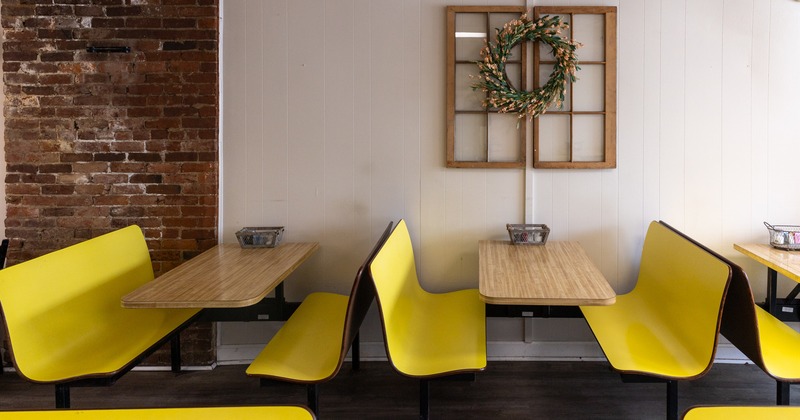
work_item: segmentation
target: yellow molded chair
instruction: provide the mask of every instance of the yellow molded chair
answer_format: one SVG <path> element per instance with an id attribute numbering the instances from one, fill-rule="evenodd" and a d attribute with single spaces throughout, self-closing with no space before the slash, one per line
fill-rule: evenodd
<path id="1" fill-rule="evenodd" d="M 391 221 L 357 272 L 350 296 L 323 292 L 316 292 L 309 295 L 245 371 L 248 375 L 268 380 L 274 380 L 306 384 L 308 389 L 308 405 L 314 413 L 319 414 L 318 396 L 320 383 L 330 380 L 339 372 L 348 350 L 352 347 L 352 369 L 357 370 L 359 366 L 359 344 L 358 335 L 359 329 L 375 296 L 374 289 L 366 274 L 366 267 L 391 232 Z"/>
<path id="2" fill-rule="evenodd" d="M 710 406 L 706 407 L 698 406 L 689 409 L 684 415 L 682 420 L 766 420 L 789 419 L 800 419 L 800 407 L 781 407 L 775 406 L 767 407 L 745 406 Z"/>
<path id="3" fill-rule="evenodd" d="M 69 387 L 74 386 L 91 386 L 110 385 L 146 357 L 171 339 L 173 344 L 173 368 L 180 368 L 177 333 L 191 323 L 200 309 L 126 309 L 121 307 L 121 297 L 154 278 L 148 247 L 138 226 L 130 226 L 7 268 L 0 270 L 0 298 L 11 355 L 18 374 L 31 382 L 56 384 L 56 407 L 65 408 L 69 407 Z"/>
<path id="4" fill-rule="evenodd" d="M 412 245 L 405 221 L 401 220 L 369 266 L 369 272 L 376 289 L 378 305 L 381 317 L 387 355 L 394 369 L 404 375 L 420 379 L 420 418 L 427 418 L 429 414 L 429 379 L 464 374 L 471 377 L 486 367 L 486 330 L 485 305 L 481 302 L 477 288 L 437 294 L 427 292 L 419 284 Z"/>
<path id="5" fill-rule="evenodd" d="M 731 267 L 663 223 L 652 222 L 647 232 L 643 248 L 638 280 L 633 290 L 627 294 L 618 296 L 615 304 L 608 306 L 582 306 L 581 310 L 612 367 L 621 373 L 624 381 L 663 381 L 667 383 L 667 417 L 674 420 L 678 418 L 677 395 L 677 381 L 697 379 L 706 374 L 713 364 L 722 314 L 722 309 L 731 275 Z"/>
<path id="6" fill-rule="evenodd" d="M 27 420 L 78 419 L 90 420 L 97 419 L 133 420 L 146 419 L 171 420 L 228 420 L 251 419 L 311 420 L 315 418 L 307 408 L 297 406 L 255 406 L 251 407 L 208 407 L 186 408 L 160 408 L 61 410 L 33 411 L 0 411 L 0 420 L 11 419 Z"/>
<path id="7" fill-rule="evenodd" d="M 721 331 L 723 335 L 753 362 L 777 382 L 776 403 L 782 405 L 790 405 L 790 383 L 800 383 L 800 334 L 780 320 L 755 304 L 746 273 L 737 265 L 731 263 L 734 274 L 724 311 Z"/>
<path id="8" fill-rule="evenodd" d="M 747 275 L 741 267 L 716 252 L 704 247 L 709 252 L 731 267 L 732 277 L 724 307 L 721 329 L 723 335 L 754 363 L 777 382 L 776 401 L 778 405 L 790 405 L 790 383 L 800 383 L 800 333 L 793 329 L 759 306 L 755 302 Z"/>

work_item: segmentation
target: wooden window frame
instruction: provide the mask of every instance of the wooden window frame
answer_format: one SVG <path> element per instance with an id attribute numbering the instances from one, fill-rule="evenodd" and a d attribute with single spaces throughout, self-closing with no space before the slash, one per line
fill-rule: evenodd
<path id="1" fill-rule="evenodd" d="M 574 14 L 601 14 L 605 15 L 604 61 L 583 62 L 587 64 L 598 65 L 604 65 L 604 110 L 600 112 L 588 112 L 574 111 L 572 98 L 573 88 L 569 91 L 571 107 L 569 111 L 547 111 L 547 114 L 555 114 L 570 115 L 570 139 L 572 138 L 573 116 L 583 114 L 593 115 L 602 114 L 604 118 L 604 155 L 602 161 L 573 161 L 573 144 L 570 140 L 570 161 L 541 161 L 540 156 L 539 118 L 534 118 L 533 131 L 534 140 L 533 161 L 533 168 L 584 168 L 591 169 L 616 167 L 616 135 L 617 59 L 617 7 L 578 6 L 538 6 L 533 8 L 535 20 L 544 15 L 570 15 L 570 23 L 574 23 Z M 539 48 L 534 48 L 534 86 L 540 86 L 539 76 L 540 52 Z M 577 75 L 580 79 L 580 70 Z"/>
<path id="2" fill-rule="evenodd" d="M 500 114 L 495 110 L 457 110 L 455 104 L 455 78 L 456 64 L 464 64 L 469 62 L 456 62 L 456 40 L 455 35 L 456 13 L 483 13 L 487 15 L 487 36 L 491 39 L 494 30 L 491 26 L 489 15 L 494 14 L 523 14 L 528 10 L 523 6 L 447 6 L 447 62 L 447 138 L 446 151 L 447 167 L 454 168 L 524 168 L 527 161 L 526 132 L 526 118 L 519 119 L 518 159 L 514 161 L 491 161 L 488 151 L 490 141 L 487 122 L 487 161 L 462 161 L 456 160 L 455 151 L 456 144 L 455 121 L 456 114 L 485 114 L 488 122 L 489 114 Z M 528 69 L 527 43 L 522 43 L 520 47 L 521 83 L 520 89 L 526 89 Z"/>

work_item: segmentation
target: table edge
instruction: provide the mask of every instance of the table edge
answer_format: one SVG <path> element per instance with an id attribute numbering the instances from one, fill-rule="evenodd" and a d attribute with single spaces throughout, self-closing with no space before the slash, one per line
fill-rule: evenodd
<path id="1" fill-rule="evenodd" d="M 158 278 L 154 279 L 149 282 L 142 285 L 122 296 L 120 303 L 123 308 L 134 309 L 192 309 L 215 308 L 239 308 L 251 306 L 260 302 L 292 273 L 315 253 L 320 247 L 319 242 L 313 241 L 309 242 L 288 242 L 288 243 L 313 245 L 308 250 L 292 269 L 283 276 L 270 288 L 263 293 L 246 299 L 222 301 L 160 301 L 156 302 L 150 301 L 135 301 L 126 300 L 127 297 Z M 209 252 L 221 246 L 234 244 L 219 243 L 200 254 Z M 184 263 L 191 261 L 187 259 Z"/>

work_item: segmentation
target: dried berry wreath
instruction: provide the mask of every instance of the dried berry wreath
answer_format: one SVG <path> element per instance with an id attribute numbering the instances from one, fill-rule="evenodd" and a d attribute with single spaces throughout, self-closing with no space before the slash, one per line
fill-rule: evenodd
<path id="1" fill-rule="evenodd" d="M 561 36 L 560 31 L 569 27 L 559 16 L 544 16 L 535 21 L 530 20 L 526 15 L 505 24 L 502 30 L 496 28 L 496 42 L 488 42 L 481 52 L 484 60 L 477 62 L 480 74 L 473 88 L 482 90 L 488 94 L 483 103 L 484 108 L 494 108 L 504 113 L 518 113 L 520 118 L 527 116 L 530 120 L 543 113 L 554 103 L 560 107 L 564 100 L 567 83 L 576 81 L 575 72 L 579 69 L 575 52 L 580 44 Z M 540 41 L 551 47 L 551 52 L 555 59 L 554 67 L 548 81 L 540 88 L 529 91 L 518 90 L 509 82 L 506 72 L 506 62 L 514 46 L 525 41 Z"/>

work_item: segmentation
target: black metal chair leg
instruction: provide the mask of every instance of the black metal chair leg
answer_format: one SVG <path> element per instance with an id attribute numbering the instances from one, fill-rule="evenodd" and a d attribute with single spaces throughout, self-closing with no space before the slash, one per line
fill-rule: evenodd
<path id="1" fill-rule="evenodd" d="M 777 405 L 790 405 L 790 383 L 787 382 L 777 381 Z"/>
<path id="2" fill-rule="evenodd" d="M 307 384 L 307 402 L 309 407 L 314 414 L 318 419 L 319 415 L 319 411 L 318 409 L 319 403 L 318 399 L 319 395 L 319 384 Z"/>
<path id="3" fill-rule="evenodd" d="M 429 380 L 425 379 L 420 379 L 420 412 L 419 416 L 420 420 L 427 420 L 429 417 L 429 401 L 430 397 L 429 388 Z"/>
<path id="4" fill-rule="evenodd" d="M 671 380 L 666 381 L 667 387 L 667 420 L 678 420 L 678 385 L 677 381 Z"/>
<path id="5" fill-rule="evenodd" d="M 181 361 L 180 338 L 179 333 L 175 333 L 170 340 L 171 344 L 171 368 L 172 372 L 177 373 L 181 372 Z"/>
<path id="6" fill-rule="evenodd" d="M 351 348 L 352 370 L 356 371 L 360 369 L 360 333 L 356 333 L 353 340 Z"/>
<path id="7" fill-rule="evenodd" d="M 55 384 L 55 389 L 56 409 L 65 409 L 70 408 L 70 390 L 68 385 L 62 384 Z"/>

